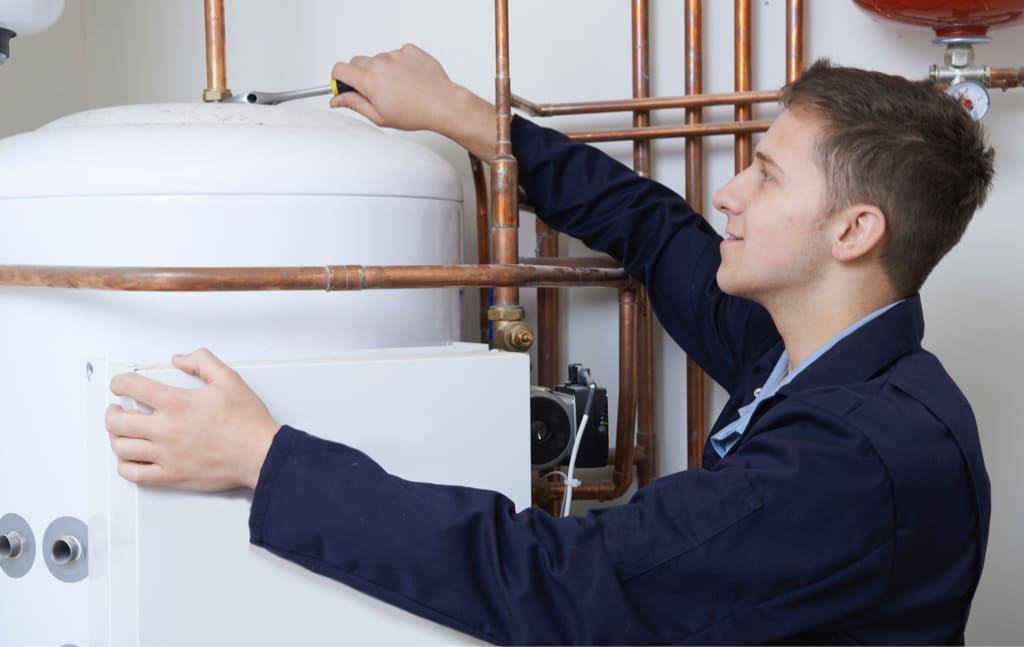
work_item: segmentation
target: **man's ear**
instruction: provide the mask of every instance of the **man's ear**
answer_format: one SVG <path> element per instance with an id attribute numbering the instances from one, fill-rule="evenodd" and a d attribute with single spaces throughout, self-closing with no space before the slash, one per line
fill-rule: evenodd
<path id="1" fill-rule="evenodd" d="M 851 262 L 881 251 L 887 228 L 886 216 L 877 206 L 866 204 L 856 204 L 843 209 L 835 215 L 839 229 L 833 241 L 832 257 L 841 262 Z"/>

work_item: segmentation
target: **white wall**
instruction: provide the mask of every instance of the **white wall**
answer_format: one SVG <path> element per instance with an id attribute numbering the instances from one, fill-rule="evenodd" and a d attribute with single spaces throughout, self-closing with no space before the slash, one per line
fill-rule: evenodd
<path id="1" fill-rule="evenodd" d="M 1024 633 L 1024 616 L 1018 612 L 1017 585 L 1024 580 L 1024 562 L 1017 549 L 1024 544 L 1024 522 L 1013 501 L 1024 493 L 1024 479 L 1014 465 L 1024 450 L 1013 402 L 1024 387 L 1018 331 L 1024 329 L 1024 308 L 1016 282 L 1022 264 L 1016 246 L 1024 231 L 1016 208 L 1024 199 L 1024 186 L 1015 180 L 1024 172 L 1024 144 L 1018 135 L 1024 112 L 1024 90 L 993 93 L 992 110 L 985 123 L 997 148 L 998 177 L 992 196 L 961 243 L 935 273 L 923 293 L 928 325 L 925 344 L 940 356 L 975 406 L 993 484 L 993 518 L 987 570 L 976 600 L 968 637 L 971 643 L 1016 644 Z M 125 103 L 198 100 L 205 85 L 202 2 L 173 0 L 69 0 L 63 19 L 50 31 L 14 44 L 14 59 L 0 70 L 0 135 L 22 131 L 78 109 Z M 227 0 L 228 80 L 233 91 L 290 89 L 326 83 L 332 62 L 416 42 L 439 57 L 453 77 L 485 97 L 493 96 L 493 3 L 477 0 L 378 0 L 371 2 L 324 0 Z M 516 0 L 512 5 L 511 57 L 513 92 L 532 100 L 545 102 L 628 97 L 631 87 L 629 3 L 591 0 Z M 931 63 L 941 63 L 942 50 L 930 44 L 931 33 L 878 24 L 847 1 L 808 2 L 808 60 L 826 55 L 841 63 L 923 78 Z M 583 361 L 614 393 L 617 360 L 607 340 L 615 335 L 616 308 L 612 290 L 580 289 L 563 293 L 568 328 L 563 361 Z M 661 473 L 685 467 L 684 356 L 661 336 L 655 347 Z M 657 96 L 683 93 L 682 3 L 675 0 L 652 0 L 652 90 Z M 784 0 L 761 0 L 755 3 L 755 88 L 778 87 L 784 80 Z M 705 91 L 727 91 L 732 89 L 732 2 L 706 2 Z M 994 43 L 977 48 L 978 62 L 1000 67 L 1022 65 L 1019 43 L 1024 27 L 994 32 Z M 707 143 L 707 196 L 732 175 L 731 138 L 714 138 Z M 683 164 L 680 141 L 657 143 L 654 169 L 657 179 L 682 192 Z M 464 174 L 468 214 L 473 214 L 473 190 L 464 152 L 430 133 L 403 134 L 435 149 Z M 552 119 L 550 124 L 566 130 L 627 126 L 626 114 Z M 476 331 L 476 291 L 466 291 L 467 339 Z M 466 217 L 466 260 L 476 258 L 472 218 Z M 629 143 L 602 146 L 628 163 L 632 160 Z M 532 255 L 532 224 L 523 217 L 523 254 Z M 658 114 L 659 124 L 680 120 L 678 111 Z M 579 244 L 563 242 L 564 251 L 586 254 Z M 709 118 L 728 118 L 729 109 L 709 112 Z M 310 99 L 306 105 L 325 106 L 326 99 Z M 523 290 L 525 303 L 533 303 L 531 290 Z"/>
<path id="2" fill-rule="evenodd" d="M 86 65 L 86 41 L 83 26 L 83 3 L 71 0 L 58 20 L 50 29 L 27 37 L 16 37 L 11 40 L 11 58 L 0 67 L 0 137 L 30 130 L 69 113 L 85 109 L 87 88 Z"/>

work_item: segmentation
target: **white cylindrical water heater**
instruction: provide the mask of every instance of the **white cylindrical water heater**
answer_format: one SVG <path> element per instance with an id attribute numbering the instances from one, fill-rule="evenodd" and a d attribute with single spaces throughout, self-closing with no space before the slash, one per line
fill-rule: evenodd
<path id="1" fill-rule="evenodd" d="M 461 184 L 452 169 L 432 152 L 344 115 L 323 110 L 271 106 L 171 104 L 109 108 L 70 115 L 35 131 L 0 140 L 0 264 L 50 266 L 213 267 L 356 265 L 432 265 L 461 263 Z M 88 523 L 89 504 L 85 428 L 95 433 L 97 420 L 90 423 L 85 384 L 97 358 L 138 365 L 167 365 L 171 354 L 206 346 L 229 362 L 317 360 L 355 349 L 441 345 L 459 339 L 461 309 L 458 289 L 385 290 L 335 293 L 320 291 L 192 292 L 133 292 L 11 287 L 0 288 L 4 448 L 0 455 L 0 516 L 9 532 L 0 532 L 0 591 L 0 644 L 72 643 L 87 635 L 88 590 L 69 566 L 87 546 L 80 521 Z M 33 539 L 36 563 L 28 573 L 17 570 L 29 562 L 23 549 Z M 57 564 L 52 577 L 42 562 Z"/>

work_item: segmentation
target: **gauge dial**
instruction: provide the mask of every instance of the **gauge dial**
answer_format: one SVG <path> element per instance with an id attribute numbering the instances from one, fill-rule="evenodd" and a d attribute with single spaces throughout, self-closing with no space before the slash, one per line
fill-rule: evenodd
<path id="1" fill-rule="evenodd" d="M 976 120 L 980 120 L 985 116 L 989 109 L 990 105 L 990 98 L 986 89 L 979 83 L 972 81 L 964 81 L 950 86 L 947 90 L 947 94 L 957 99 L 961 104 L 971 115 Z"/>

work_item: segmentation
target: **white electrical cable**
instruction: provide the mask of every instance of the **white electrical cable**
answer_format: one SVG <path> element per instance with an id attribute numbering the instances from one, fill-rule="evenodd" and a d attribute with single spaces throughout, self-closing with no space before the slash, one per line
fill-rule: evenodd
<path id="1" fill-rule="evenodd" d="M 562 517 L 569 516 L 572 499 L 572 492 L 574 487 L 581 485 L 581 482 L 573 477 L 578 452 L 581 444 L 581 440 L 589 419 L 589 413 L 596 388 L 596 384 L 590 377 L 589 372 L 581 373 L 588 384 L 588 395 L 581 420 L 577 431 L 565 480 L 565 486 L 561 513 Z"/>

